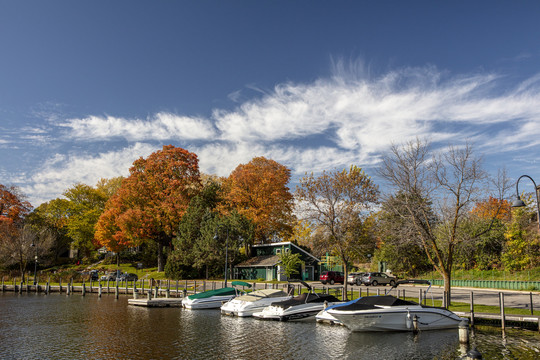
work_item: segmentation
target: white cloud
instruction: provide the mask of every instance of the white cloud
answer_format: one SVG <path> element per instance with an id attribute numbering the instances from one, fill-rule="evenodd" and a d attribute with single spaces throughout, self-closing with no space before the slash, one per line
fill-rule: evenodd
<path id="1" fill-rule="evenodd" d="M 134 119 L 133 120 L 109 116 L 105 117 L 91 116 L 80 119 L 71 119 L 59 126 L 61 126 L 69 129 L 68 136 L 74 138 L 88 141 L 103 140 L 110 140 L 114 138 L 124 138 L 130 141 L 165 140 L 175 139 L 180 140 L 207 140 L 215 137 L 215 130 L 210 122 L 202 118 L 181 116 L 162 112 L 157 114 L 151 119 L 146 120 Z"/>
<path id="2" fill-rule="evenodd" d="M 137 143 L 132 146 L 116 151 L 111 151 L 99 154 L 94 156 L 90 155 L 72 155 L 56 154 L 49 159 L 43 166 L 32 175 L 27 185 L 21 187 L 24 193 L 28 194 L 31 202 L 35 206 L 45 201 L 55 198 L 60 197 L 63 192 L 70 187 L 79 182 L 94 186 L 100 178 L 111 178 L 119 176 L 125 176 L 129 174 L 129 169 L 134 161 L 141 157 L 146 157 L 154 151 L 159 150 L 154 146 L 143 143 Z"/>
<path id="3" fill-rule="evenodd" d="M 337 65 L 338 71 L 332 79 L 321 79 L 309 84 L 284 83 L 254 99 L 245 101 L 233 109 L 214 109 L 210 118 L 183 116 L 162 112 L 144 120 L 107 116 L 92 116 L 67 120 L 59 124 L 65 131 L 62 140 L 66 145 L 75 139 L 87 145 L 95 142 L 108 147 L 106 152 L 93 156 L 76 154 L 53 157 L 32 176 L 31 184 L 24 190 L 34 198 L 44 200 L 55 197 L 78 181 L 93 185 L 100 178 L 127 174 L 127 170 L 135 158 L 147 155 L 159 148 L 146 143 L 170 142 L 175 143 L 199 155 L 201 171 L 226 176 L 239 164 L 249 162 L 253 157 L 262 156 L 273 159 L 290 168 L 294 176 L 301 176 L 305 173 L 348 167 L 351 163 L 363 167 L 375 166 L 384 152 L 394 143 L 400 143 L 416 138 L 428 139 L 436 143 L 459 145 L 469 138 L 486 153 L 497 154 L 540 145 L 540 74 L 512 87 L 502 83 L 508 79 L 496 74 L 479 74 L 452 76 L 433 67 L 403 69 L 389 72 L 377 78 L 369 77 L 369 72 L 356 69 L 348 73 Z M 127 140 L 130 147 L 113 150 L 118 138 Z M 230 94 L 232 99 L 239 100 L 241 92 Z M 45 133 L 34 131 L 31 135 L 47 137 Z"/>

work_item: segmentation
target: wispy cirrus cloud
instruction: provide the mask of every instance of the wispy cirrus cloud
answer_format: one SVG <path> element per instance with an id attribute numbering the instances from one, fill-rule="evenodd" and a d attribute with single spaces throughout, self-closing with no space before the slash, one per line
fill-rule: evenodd
<path id="1" fill-rule="evenodd" d="M 129 141 L 138 141 L 153 140 L 158 141 L 175 139 L 176 140 L 207 140 L 215 137 L 215 130 L 212 124 L 208 120 L 196 117 L 181 116 L 169 113 L 162 112 L 149 119 L 131 119 L 109 116 L 102 117 L 98 116 L 90 116 L 79 119 L 71 119 L 60 124 L 60 126 L 68 129 L 68 137 L 87 141 L 106 140 L 117 138 L 124 138 Z"/>
<path id="2" fill-rule="evenodd" d="M 88 144 L 105 142 L 107 151 L 92 154 L 57 155 L 32 175 L 32 185 L 24 190 L 42 200 L 56 192 L 60 193 L 77 181 L 93 184 L 101 177 L 125 175 L 134 159 L 160 149 L 162 143 L 174 143 L 199 155 L 201 171 L 226 176 L 238 165 L 256 156 L 266 156 L 287 165 L 296 177 L 306 173 L 345 167 L 354 164 L 364 167 L 375 167 L 382 155 L 394 143 L 401 143 L 418 137 L 431 140 L 437 146 L 458 145 L 465 140 L 471 140 L 486 154 L 503 154 L 540 146 L 540 74 L 510 86 L 504 75 L 488 73 L 453 75 L 432 67 L 398 69 L 375 77 L 360 69 L 347 70 L 338 63 L 333 77 L 302 84 L 291 82 L 280 84 L 270 91 L 260 92 L 258 97 L 245 100 L 231 109 L 213 109 L 211 117 L 185 116 L 162 112 L 146 119 L 132 119 L 109 116 L 92 116 L 56 121 L 64 132 L 61 141 L 67 144 L 74 140 Z M 537 154 L 520 154 L 519 158 L 524 164 Z M 239 101 L 239 92 L 234 94 L 234 100 Z M 34 131 L 33 136 L 48 136 Z"/>

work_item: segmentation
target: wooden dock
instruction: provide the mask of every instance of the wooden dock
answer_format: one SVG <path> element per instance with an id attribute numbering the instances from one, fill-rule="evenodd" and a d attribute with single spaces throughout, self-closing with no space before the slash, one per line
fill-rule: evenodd
<path id="1" fill-rule="evenodd" d="M 128 299 L 128 304 L 130 305 L 146 307 L 182 307 L 182 298 L 153 298 L 149 300 L 147 299 Z"/>

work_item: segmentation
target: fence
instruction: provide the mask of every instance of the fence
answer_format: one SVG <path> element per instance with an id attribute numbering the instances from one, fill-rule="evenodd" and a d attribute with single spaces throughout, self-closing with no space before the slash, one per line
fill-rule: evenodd
<path id="1" fill-rule="evenodd" d="M 515 290 L 540 290 L 540 281 L 520 281 L 498 280 L 451 280 L 451 287 L 461 287 L 484 288 L 498 289 Z M 440 286 L 444 285 L 444 280 L 428 280 L 434 285 Z"/>

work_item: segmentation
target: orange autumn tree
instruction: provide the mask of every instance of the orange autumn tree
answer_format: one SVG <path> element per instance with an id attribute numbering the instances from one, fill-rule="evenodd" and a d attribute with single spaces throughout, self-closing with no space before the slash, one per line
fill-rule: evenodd
<path id="1" fill-rule="evenodd" d="M 502 199 L 498 199 L 490 196 L 488 200 L 478 202 L 472 210 L 471 213 L 481 218 L 486 219 L 496 219 L 501 220 L 508 223 L 511 219 L 511 207 L 510 203 L 506 200 Z"/>
<path id="2" fill-rule="evenodd" d="M 252 221 L 255 227 L 255 241 L 262 243 L 268 242 L 275 236 L 282 236 L 290 233 L 293 204 L 293 197 L 287 185 L 290 179 L 290 170 L 277 162 L 263 157 L 255 157 L 249 163 L 239 165 L 223 183 L 224 193 L 224 202 L 220 210 L 225 213 L 234 210 Z"/>
<path id="3" fill-rule="evenodd" d="M 108 202 L 96 226 L 96 239 L 98 243 L 112 251 L 117 252 L 127 247 L 136 246 L 146 242 L 155 242 L 157 246 L 158 271 L 163 271 L 164 265 L 163 246 L 169 246 L 178 229 L 178 225 L 192 197 L 197 194 L 201 186 L 197 155 L 186 150 L 169 145 L 160 150 L 153 153 L 146 159 L 140 158 L 134 162 L 128 177 L 123 180 L 119 189 Z"/>
<path id="4" fill-rule="evenodd" d="M 32 256 L 31 247 L 32 240 L 30 236 L 25 236 L 24 226 L 24 221 L 27 215 L 31 212 L 32 208 L 31 204 L 24 200 L 17 187 L 0 184 L 0 263 L 7 265 L 18 264 L 21 274 L 24 280 L 24 272 L 27 263 Z"/>

